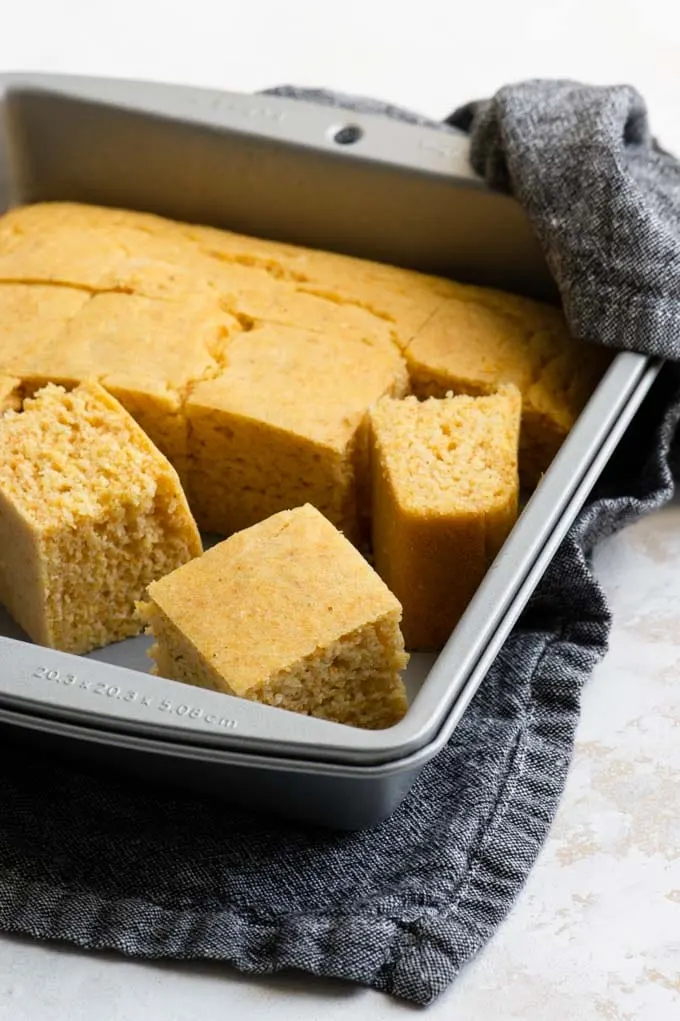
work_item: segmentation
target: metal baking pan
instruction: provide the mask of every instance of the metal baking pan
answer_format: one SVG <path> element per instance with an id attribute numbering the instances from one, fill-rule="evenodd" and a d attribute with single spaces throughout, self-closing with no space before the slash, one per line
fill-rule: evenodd
<path id="1" fill-rule="evenodd" d="M 529 225 L 514 200 L 489 191 L 467 166 L 468 141 L 463 135 L 291 100 L 133 82 L 27 74 L 0 76 L 0 209 L 20 202 L 56 199 L 120 206 L 379 260 L 545 298 L 554 297 L 554 288 Z M 366 826 L 392 811 L 424 765 L 446 741 L 658 371 L 657 365 L 635 354 L 617 356 L 522 515 L 440 656 L 415 655 L 406 676 L 412 703 L 404 720 L 385 731 L 362 731 L 149 676 L 145 638 L 134 639 L 81 658 L 31 645 L 6 616 L 0 616 L 0 719 L 7 740 L 28 735 L 129 768 L 136 763 L 145 771 L 242 798 L 250 805 L 344 827 Z M 355 143 L 341 146 L 335 139 L 340 127 L 354 126 Z"/>

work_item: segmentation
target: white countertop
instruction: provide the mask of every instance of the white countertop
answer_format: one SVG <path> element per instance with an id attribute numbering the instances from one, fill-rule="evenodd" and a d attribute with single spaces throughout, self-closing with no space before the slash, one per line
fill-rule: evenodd
<path id="1" fill-rule="evenodd" d="M 671 1021 L 680 1015 L 680 501 L 605 543 L 597 552 L 596 566 L 616 614 L 611 650 L 586 690 L 573 768 L 552 833 L 515 908 L 494 939 L 426 1015 L 436 1019 L 515 1021 Z M 539 76 L 566 76 L 595 82 L 636 84 L 649 101 L 654 132 L 680 153 L 680 15 L 664 20 L 661 0 L 492 0 L 465 8 L 438 0 L 330 3 L 298 0 L 195 0 L 182 4 L 159 0 L 121 0 L 105 8 L 93 0 L 24 0 L 14 8 L 4 3 L 0 39 L 0 70 L 49 70 L 167 80 L 247 91 L 282 83 L 335 87 L 391 100 L 442 117 L 460 101 L 489 94 L 506 81 Z M 156 1021 L 215 1021 L 227 1018 L 333 1021 L 348 1009 L 364 1021 L 401 1017 L 413 1009 L 371 991 L 295 975 L 257 980 L 216 965 L 149 964 L 0 935 L 0 1021 Z"/>

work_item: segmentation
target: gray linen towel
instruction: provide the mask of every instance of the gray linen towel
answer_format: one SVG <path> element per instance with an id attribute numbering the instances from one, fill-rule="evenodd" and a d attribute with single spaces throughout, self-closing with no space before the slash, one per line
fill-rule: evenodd
<path id="1" fill-rule="evenodd" d="M 424 1005 L 435 998 L 499 926 L 525 880 L 550 826 L 567 775 L 582 686 L 606 649 L 610 620 L 603 594 L 587 562 L 595 542 L 669 499 L 673 489 L 670 450 L 680 412 L 678 372 L 670 365 L 663 372 L 588 506 L 582 512 L 447 748 L 429 765 L 394 816 L 368 832 L 340 835 L 208 805 L 190 797 L 160 796 L 7 746 L 0 749 L 0 927 L 8 931 L 68 940 L 87 948 L 114 948 L 132 956 L 214 959 L 255 974 L 290 968 L 357 981 Z M 503 88 L 490 103 L 472 104 L 453 114 L 442 130 L 471 130 L 473 165 L 495 187 L 511 191 L 526 208 L 550 263 L 574 333 L 592 341 L 678 359 L 680 355 L 680 167 L 650 137 L 643 101 L 631 87 L 593 88 L 570 82 L 535 81 Z M 369 101 L 284 89 L 285 93 L 378 112 L 384 108 Z M 389 115 L 419 120 L 408 112 L 386 108 Z"/>

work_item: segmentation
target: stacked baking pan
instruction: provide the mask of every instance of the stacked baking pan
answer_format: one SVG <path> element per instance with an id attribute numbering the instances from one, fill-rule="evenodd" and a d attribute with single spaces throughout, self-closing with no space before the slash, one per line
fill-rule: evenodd
<path id="1" fill-rule="evenodd" d="M 455 133 L 276 97 L 238 95 L 167 86 L 84 78 L 16 75 L 0 77 L 0 207 L 40 200 L 72 200 L 156 212 L 170 217 L 374 259 L 544 298 L 554 297 L 551 281 L 528 223 L 514 200 L 489 191 L 469 170 L 466 137 Z M 145 638 L 133 639 L 83 658 L 33 646 L 0 610 L 0 725 L 3 741 L 34 741 L 36 753 L 72 755 L 98 769 L 135 772 L 255 808 L 347 829 L 365 827 L 390 814 L 452 732 L 659 369 L 639 355 L 621 354 L 615 359 L 518 522 L 440 656 L 414 655 L 406 677 L 412 703 L 404 720 L 386 731 L 363 731 L 150 676 Z"/>

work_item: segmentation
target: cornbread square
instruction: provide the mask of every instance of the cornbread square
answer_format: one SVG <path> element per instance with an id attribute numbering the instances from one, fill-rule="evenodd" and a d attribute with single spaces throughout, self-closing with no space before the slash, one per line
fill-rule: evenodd
<path id="1" fill-rule="evenodd" d="M 523 486 L 534 487 L 547 468 L 573 425 L 611 358 L 605 351 L 571 339 L 561 312 L 551 306 L 495 291 L 472 288 L 444 302 L 411 342 L 406 353 L 413 391 L 419 397 L 442 397 L 448 392 L 477 395 L 493 393 L 500 385 L 511 383 L 518 387 L 523 397 L 522 428 L 520 442 L 520 473 Z"/>
<path id="2" fill-rule="evenodd" d="M 356 549 L 313 506 L 305 505 L 290 511 L 283 511 L 211 548 L 199 558 L 149 586 L 149 601 L 141 609 L 157 642 L 152 651 L 157 671 L 169 678 L 317 717 L 371 729 L 387 728 L 402 718 L 408 705 L 400 672 L 408 662 L 399 626 L 400 604 Z"/>
<path id="3" fill-rule="evenodd" d="M 189 425 L 189 498 L 202 530 L 229 535 L 279 512 L 310 502 L 353 540 L 359 539 L 365 510 L 361 505 L 368 488 L 366 415 L 368 407 L 383 394 L 402 395 L 407 391 L 408 379 L 403 359 L 393 344 L 347 335 L 323 335 L 309 331 L 276 326 L 264 326 L 234 337 L 228 347 L 228 363 L 218 377 L 195 385 L 184 405 Z"/>
<path id="4" fill-rule="evenodd" d="M 370 413 L 373 512 L 372 533 L 375 568 L 403 605 L 403 630 L 407 649 L 436 650 L 444 645 L 518 516 L 518 443 L 521 399 L 518 389 L 510 384 L 494 395 L 481 397 L 451 396 L 441 399 L 380 400 Z"/>
<path id="5" fill-rule="evenodd" d="M 217 374 L 229 335 L 240 328 L 238 322 L 222 309 L 216 297 L 202 295 L 174 300 L 152 299 L 137 295 L 108 293 L 94 296 L 34 358 L 36 369 L 24 377 L 31 389 L 49 382 L 71 386 L 88 379 L 97 380 L 124 405 L 159 449 L 169 458 L 183 477 L 186 471 L 187 449 L 186 424 L 182 409 L 184 395 L 192 381 Z M 36 368 L 39 360 L 43 366 L 41 372 Z"/>
<path id="6" fill-rule="evenodd" d="M 96 384 L 85 384 L 70 392 L 51 384 L 26 401 L 20 411 L 10 410 L 0 417 L 0 601 L 35 642 L 69 652 L 82 653 L 140 632 L 142 626 L 134 608 L 149 583 L 201 553 L 201 542 L 176 473 L 117 401 Z"/>

